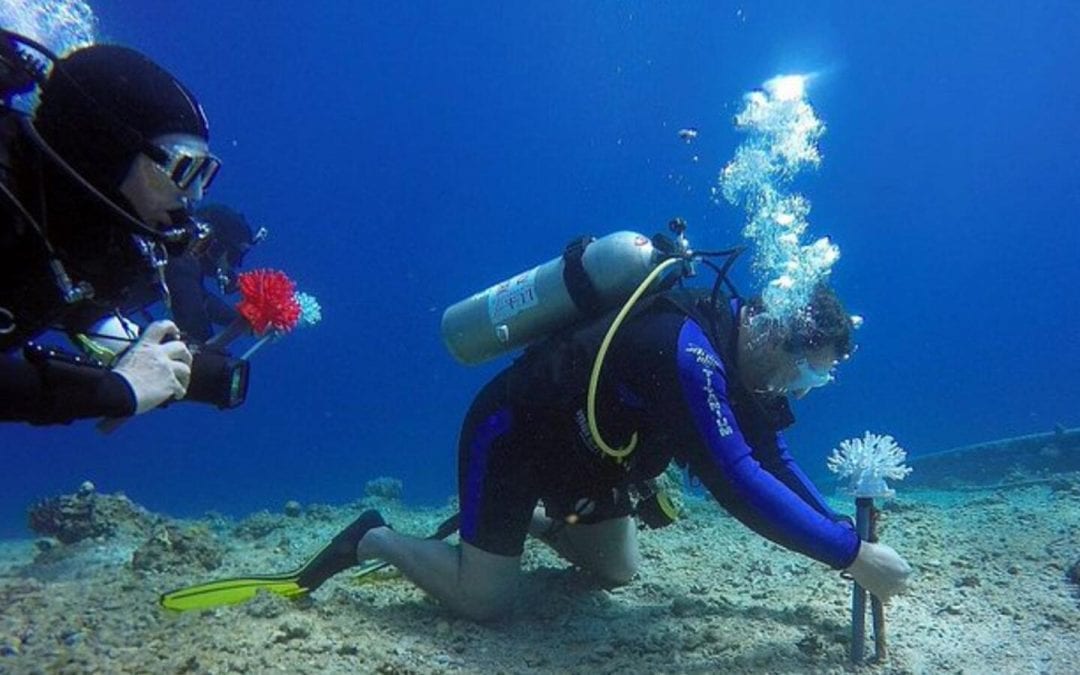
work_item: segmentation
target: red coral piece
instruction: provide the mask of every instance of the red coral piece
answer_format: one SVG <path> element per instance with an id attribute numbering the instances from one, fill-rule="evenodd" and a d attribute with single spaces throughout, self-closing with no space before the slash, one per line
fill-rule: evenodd
<path id="1" fill-rule="evenodd" d="M 242 298 L 235 308 L 247 321 L 256 335 L 262 335 L 269 331 L 287 332 L 296 327 L 300 317 L 301 309 L 295 298 L 295 285 L 283 271 L 267 269 L 258 269 L 242 273 L 238 277 L 238 284 Z"/>

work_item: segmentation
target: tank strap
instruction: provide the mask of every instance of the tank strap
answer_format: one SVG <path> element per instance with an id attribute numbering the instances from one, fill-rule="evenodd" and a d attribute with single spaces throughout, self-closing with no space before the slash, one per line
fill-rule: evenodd
<path id="1" fill-rule="evenodd" d="M 579 311 L 586 316 L 597 316 L 605 310 L 601 297 L 590 279 L 584 267 L 583 256 L 588 245 L 594 241 L 596 237 L 582 236 L 568 243 L 564 250 L 563 257 L 564 264 L 563 271 L 563 279 L 572 301 Z"/>

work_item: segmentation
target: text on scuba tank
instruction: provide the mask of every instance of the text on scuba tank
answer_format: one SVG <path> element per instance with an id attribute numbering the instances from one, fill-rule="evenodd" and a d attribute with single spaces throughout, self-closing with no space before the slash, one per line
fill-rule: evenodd
<path id="1" fill-rule="evenodd" d="M 536 279 L 537 267 L 494 286 L 487 291 L 489 317 L 492 323 L 500 323 L 539 303 L 536 291 Z"/>

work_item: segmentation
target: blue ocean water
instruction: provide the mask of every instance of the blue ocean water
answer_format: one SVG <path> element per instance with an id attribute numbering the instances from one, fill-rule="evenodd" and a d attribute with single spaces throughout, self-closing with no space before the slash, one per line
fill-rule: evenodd
<path id="1" fill-rule="evenodd" d="M 88 478 L 102 491 L 121 490 L 149 508 L 179 515 L 277 508 L 287 500 L 341 502 L 361 496 L 364 482 L 383 474 L 402 478 L 409 502 L 440 503 L 456 490 L 456 433 L 471 396 L 505 361 L 474 368 L 457 365 L 441 344 L 438 322 L 446 305 L 558 254 L 572 236 L 630 228 L 652 234 L 676 214 L 687 219 L 694 244 L 713 249 L 738 242 L 745 214 L 709 198 L 717 176 L 742 138 L 731 125 L 745 92 L 781 73 L 814 73 L 808 95 L 829 130 L 820 142 L 824 163 L 795 186 L 812 201 L 811 233 L 832 236 L 843 252 L 831 279 L 851 310 L 866 316 L 859 351 L 831 385 L 798 403 L 790 446 L 808 470 L 819 474 L 832 447 L 867 430 L 892 434 L 913 456 L 971 442 L 1080 424 L 1080 308 L 1075 261 L 1080 251 L 1080 93 L 1074 73 L 1080 58 L 1080 5 L 1070 2 L 760 3 L 465 3 L 125 2 L 93 2 L 103 38 L 140 48 L 180 77 L 197 94 L 211 119 L 213 147 L 226 164 L 210 198 L 236 207 L 272 232 L 247 263 L 284 269 L 323 305 L 323 322 L 263 349 L 256 357 L 248 404 L 227 413 L 183 403 L 139 418 L 107 437 L 87 423 L 47 428 L 4 425 L 0 536 L 25 536 L 25 507 L 35 498 L 71 490 Z M 700 130 L 690 145 L 676 134 L 684 126 Z M 753 289 L 744 265 L 740 286 Z"/>

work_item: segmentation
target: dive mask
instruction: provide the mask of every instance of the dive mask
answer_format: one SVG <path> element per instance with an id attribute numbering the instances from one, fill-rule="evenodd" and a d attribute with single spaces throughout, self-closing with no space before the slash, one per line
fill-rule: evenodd
<path id="1" fill-rule="evenodd" d="M 154 160 L 179 189 L 186 192 L 197 183 L 202 192 L 207 191 L 222 165 L 220 159 L 212 155 L 204 143 L 194 144 L 189 136 L 169 134 L 155 139 L 154 145 L 162 152 Z"/>
<path id="2" fill-rule="evenodd" d="M 786 388 L 790 391 L 806 391 L 810 389 L 821 387 L 826 385 L 834 379 L 830 368 L 823 370 L 817 369 L 810 365 L 807 359 L 804 357 L 796 361 L 797 375 L 794 381 L 788 384 Z"/>

